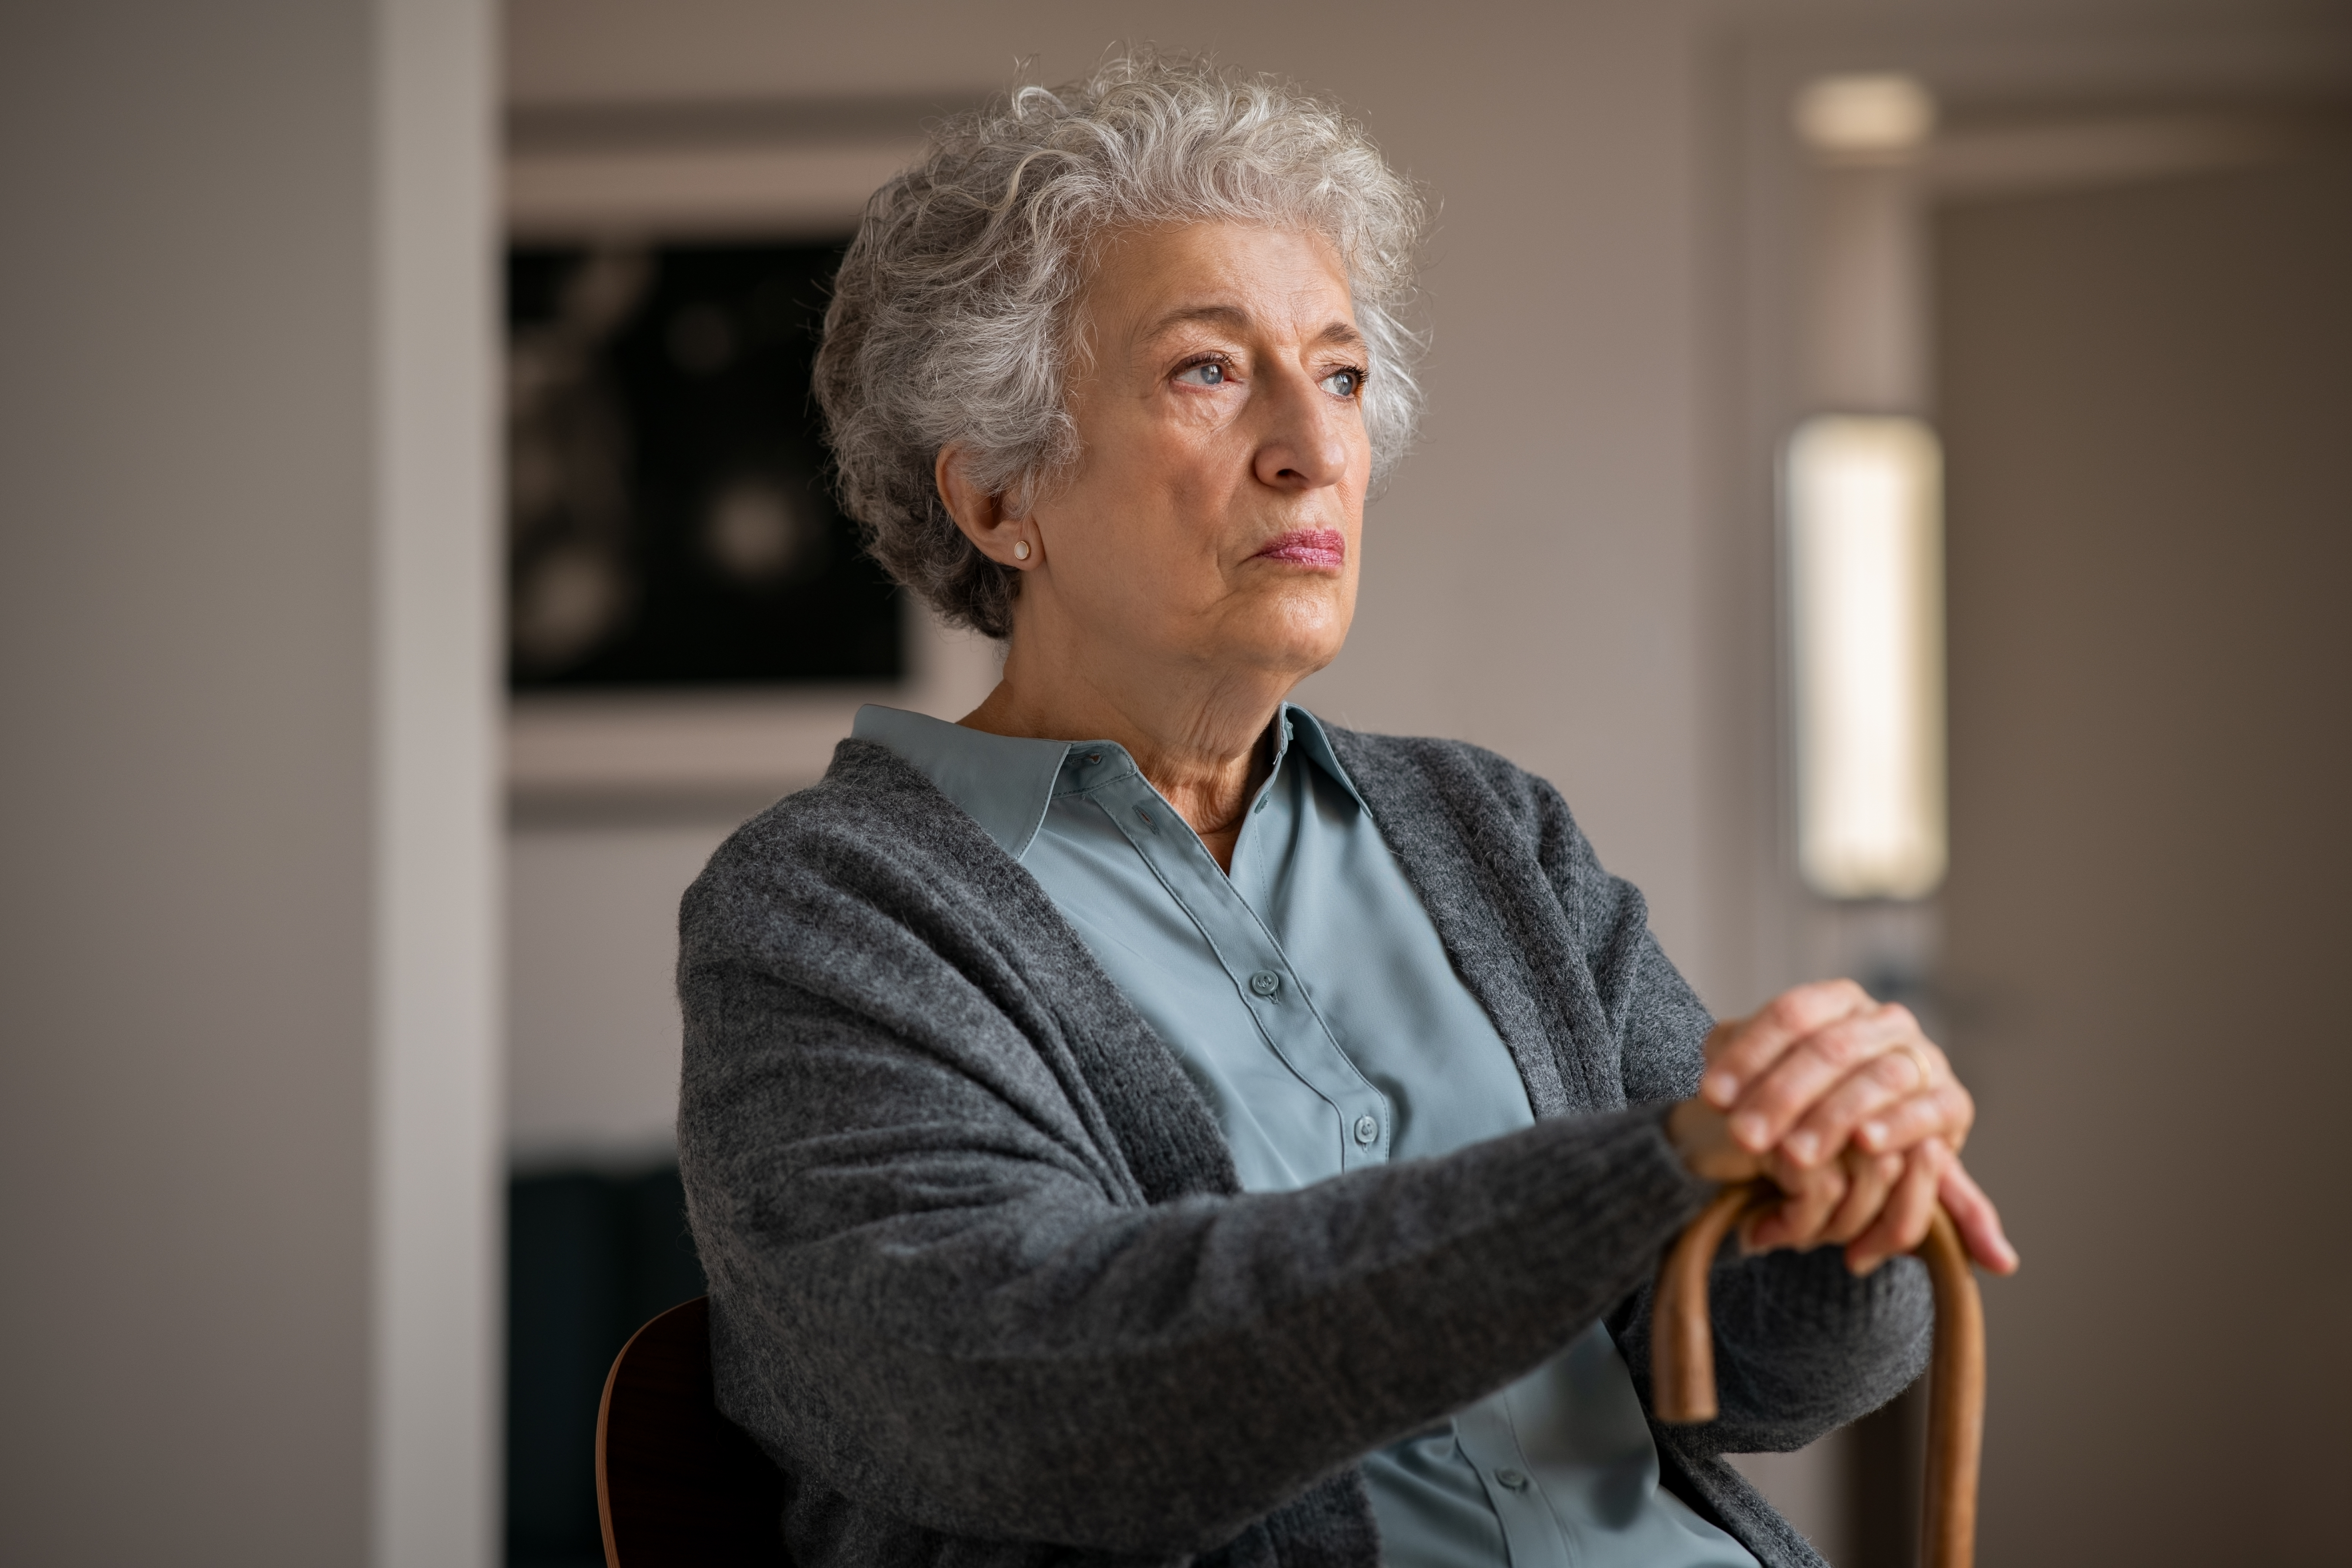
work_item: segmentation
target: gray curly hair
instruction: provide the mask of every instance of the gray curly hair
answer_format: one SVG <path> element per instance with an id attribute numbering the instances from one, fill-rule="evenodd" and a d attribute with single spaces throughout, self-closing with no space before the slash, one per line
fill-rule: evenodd
<path id="1" fill-rule="evenodd" d="M 971 450 L 976 480 L 1023 513 L 1078 456 L 1078 437 L 1066 408 L 1066 379 L 1084 352 L 1076 312 L 1094 242 L 1107 231 L 1173 222 L 1221 220 L 1293 227 L 1327 237 L 1343 260 L 1371 367 L 1362 395 L 1376 487 L 1409 446 L 1423 401 L 1413 370 L 1423 342 L 1402 321 L 1425 212 L 1418 195 L 1336 106 L 1280 80 L 1230 72 L 1199 60 L 1139 51 L 1111 58 L 1085 80 L 1056 89 L 1025 86 L 986 110 L 944 121 L 920 161 L 872 195 L 836 280 L 814 374 L 845 504 L 885 570 L 948 620 L 999 638 L 1008 636 L 1019 574 L 984 557 L 958 530 L 935 488 L 935 458 L 950 442 Z"/>

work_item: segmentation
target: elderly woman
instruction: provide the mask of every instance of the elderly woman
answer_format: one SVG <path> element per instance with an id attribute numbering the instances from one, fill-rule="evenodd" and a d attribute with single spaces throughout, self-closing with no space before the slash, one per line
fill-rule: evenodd
<path id="1" fill-rule="evenodd" d="M 1889 1399 L 1921 1371 L 1931 1321 L 1913 1246 L 1939 1193 L 1989 1265 L 2012 1264 L 1991 1210 L 1954 1163 L 1971 1106 L 1910 1016 L 1842 984 L 1792 991 L 1748 1019 L 1714 1026 L 1549 784 L 1468 744 L 1349 732 L 1286 700 L 1340 650 L 1356 598 L 1365 497 L 1403 451 L 1416 411 L 1412 336 L 1399 322 L 1420 214 L 1413 194 L 1332 108 L 1282 86 L 1146 57 L 946 126 L 923 162 L 877 193 L 841 272 L 818 370 L 844 491 L 887 569 L 944 616 L 1006 641 L 1002 685 L 959 724 L 867 707 L 825 776 L 737 832 L 685 900 L 680 985 L 688 1029 L 679 1142 L 693 1226 L 709 1277 L 719 1400 L 792 1478 L 782 1534 L 797 1564 L 1162 1562 L 1454 1568 L 1685 1568 L 1819 1561 L 1719 1455 L 1794 1447 Z M 1785 1193 L 1716 1273 L 1722 1416 L 1679 1429 L 1646 1416 L 1647 1281 L 1664 1247 L 1721 1181 L 1765 1172 Z"/>

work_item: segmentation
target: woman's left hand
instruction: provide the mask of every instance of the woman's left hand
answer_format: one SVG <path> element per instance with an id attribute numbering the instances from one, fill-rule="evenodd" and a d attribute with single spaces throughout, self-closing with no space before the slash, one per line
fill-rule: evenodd
<path id="1" fill-rule="evenodd" d="M 2013 1273 L 2018 1262 L 1993 1206 L 1956 1158 L 1973 1121 L 1974 1102 L 1906 1007 L 1876 1003 L 1849 981 L 1792 989 L 1750 1017 L 1720 1023 L 1708 1037 L 1700 1095 L 1676 1109 L 1672 1131 L 1695 1169 L 1723 1180 L 1756 1173 L 1769 1176 L 1785 1196 L 1742 1225 L 1743 1241 L 1752 1248 L 1843 1244 L 1851 1268 L 1860 1274 L 1919 1244 L 1939 1198 L 1979 1262 L 1997 1273 Z"/>

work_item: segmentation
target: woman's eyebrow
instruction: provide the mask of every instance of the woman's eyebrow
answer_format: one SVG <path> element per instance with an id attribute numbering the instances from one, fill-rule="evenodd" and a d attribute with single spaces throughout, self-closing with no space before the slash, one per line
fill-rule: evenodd
<path id="1" fill-rule="evenodd" d="M 1156 320 L 1139 335 L 1141 341 L 1150 341 L 1173 327 L 1198 322 L 1219 325 L 1236 331 L 1247 331 L 1254 321 L 1249 312 L 1229 303 L 1181 307 Z M 1361 334 L 1351 323 L 1340 319 L 1328 323 L 1313 338 L 1316 342 L 1361 346 L 1365 342 Z"/>
<path id="2" fill-rule="evenodd" d="M 1222 325 L 1236 331 L 1247 330 L 1253 320 L 1246 310 L 1233 305 L 1211 304 L 1179 308 L 1165 314 L 1147 327 L 1141 336 L 1147 340 L 1157 337 L 1173 327 L 1198 322 Z"/>

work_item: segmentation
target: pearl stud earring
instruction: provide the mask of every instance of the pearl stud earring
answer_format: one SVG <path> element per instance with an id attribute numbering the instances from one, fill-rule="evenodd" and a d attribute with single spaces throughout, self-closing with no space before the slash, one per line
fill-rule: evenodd
<path id="1" fill-rule="evenodd" d="M 1025 540 L 1015 541 L 1013 552 L 1017 561 L 1027 561 L 1032 553 L 1031 544 Z"/>

